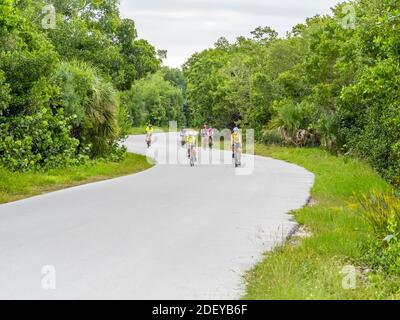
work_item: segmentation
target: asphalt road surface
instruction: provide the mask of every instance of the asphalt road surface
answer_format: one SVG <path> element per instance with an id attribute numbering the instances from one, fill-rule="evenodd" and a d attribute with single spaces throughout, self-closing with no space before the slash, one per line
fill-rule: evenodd
<path id="1" fill-rule="evenodd" d="M 138 174 L 68 189 L 0 206 L 0 299 L 239 299 L 244 291 L 243 275 L 262 259 L 263 253 L 284 240 L 295 225 L 288 213 L 303 206 L 307 200 L 315 178 L 312 174 L 297 166 L 267 158 L 247 156 L 243 159 L 243 168 L 238 170 L 233 167 L 231 152 L 200 150 L 197 167 L 190 168 L 185 149 L 179 147 L 176 134 L 157 134 L 151 150 L 146 150 L 145 136 L 131 136 L 126 143 L 129 151 L 149 155 L 159 163 L 153 168 Z"/>

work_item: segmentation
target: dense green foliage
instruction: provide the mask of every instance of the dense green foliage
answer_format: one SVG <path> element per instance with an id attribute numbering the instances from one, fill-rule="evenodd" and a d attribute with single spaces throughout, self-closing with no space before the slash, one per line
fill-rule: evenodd
<path id="1" fill-rule="evenodd" d="M 155 48 L 143 39 L 138 39 L 135 24 L 132 20 L 120 18 L 119 2 L 115 0 L 57 0 L 51 2 L 54 4 L 57 16 L 57 27 L 46 31 L 56 50 L 63 58 L 69 60 L 74 59 L 90 63 L 104 72 L 113 82 L 116 88 L 120 90 L 128 90 L 134 81 L 143 77 L 149 73 L 156 72 L 160 64 L 157 58 Z M 48 2 L 44 0 L 20 0 L 16 2 L 21 10 L 40 28 L 42 21 L 42 9 Z"/>
<path id="2" fill-rule="evenodd" d="M 61 99 L 65 112 L 68 117 L 72 117 L 72 132 L 73 136 L 80 140 L 80 144 L 81 148 L 89 147 L 93 156 L 106 155 L 110 151 L 109 149 L 118 138 L 118 126 L 117 117 L 118 109 L 116 97 L 116 93 L 111 83 L 106 82 L 95 70 L 83 63 L 63 63 L 57 73 L 55 81 L 59 83 L 61 90 Z"/>
<path id="3" fill-rule="evenodd" d="M 384 193 L 375 191 L 361 197 L 360 202 L 363 216 L 372 229 L 374 236 L 366 247 L 366 254 L 364 258 L 365 262 L 374 267 L 374 269 L 382 270 L 393 275 L 400 275 L 400 199 L 393 193 Z"/>
<path id="4" fill-rule="evenodd" d="M 124 153 L 117 142 L 128 133 L 133 122 L 140 125 L 149 120 L 164 124 L 170 119 L 184 121 L 183 113 L 185 82 L 181 72 L 164 68 L 161 76 L 161 62 L 154 47 L 145 40 L 137 38 L 135 22 L 120 17 L 118 0 L 54 0 L 51 8 L 45 0 L 0 0 L 0 164 L 12 170 L 31 170 L 46 169 L 85 162 L 90 158 L 120 159 Z M 55 14 L 54 27 L 47 27 L 53 7 Z M 154 99 L 149 101 L 142 113 L 142 103 L 134 104 L 141 99 Z M 158 94 L 154 98 L 146 88 L 146 83 Z"/>
<path id="5" fill-rule="evenodd" d="M 184 102 L 183 89 L 170 82 L 176 79 L 166 80 L 165 75 L 161 71 L 136 82 L 133 86 L 131 90 L 123 94 L 121 98 L 123 104 L 128 110 L 132 120 L 133 125 L 138 126 L 148 122 L 158 126 L 168 126 L 169 120 L 174 120 L 185 124 L 184 108 L 183 110 Z"/>
<path id="6" fill-rule="evenodd" d="M 0 142 L 0 148 L 1 162 L 7 165 L 10 169 L 14 170 L 27 171 L 32 168 L 46 168 L 46 169 L 74 164 L 78 164 L 87 159 L 83 151 L 78 157 L 75 151 L 80 142 L 69 135 L 71 128 L 68 124 L 69 118 L 64 117 L 61 109 L 57 114 L 53 115 L 48 109 L 44 108 L 35 113 L 35 115 L 27 115 L 8 117 L 6 121 L 0 123 L 0 137 L 4 137 Z"/>
<path id="7" fill-rule="evenodd" d="M 188 80 L 188 100 L 192 110 L 193 124 L 210 123 L 217 127 L 230 127 L 237 125 L 256 129 L 257 137 L 265 141 L 300 146 L 311 144 L 319 144 L 334 152 L 349 154 L 366 159 L 389 180 L 400 185 L 400 148 L 399 61 L 400 2 L 391 0 L 358 0 L 352 2 L 338 5 L 331 16 L 318 16 L 308 19 L 305 24 L 295 26 L 285 39 L 278 38 L 276 33 L 269 28 L 257 28 L 250 38 L 241 37 L 233 44 L 223 38 L 217 41 L 214 48 L 193 55 L 184 66 L 184 72 Z M 354 18 L 348 14 L 354 11 Z"/>

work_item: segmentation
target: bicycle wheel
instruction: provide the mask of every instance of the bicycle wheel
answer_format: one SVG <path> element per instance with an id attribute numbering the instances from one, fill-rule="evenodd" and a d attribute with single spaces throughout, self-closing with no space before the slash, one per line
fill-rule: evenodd
<path id="1" fill-rule="evenodd" d="M 193 167 L 194 167 L 195 164 L 195 160 L 194 147 L 191 147 L 190 152 L 190 166 Z"/>

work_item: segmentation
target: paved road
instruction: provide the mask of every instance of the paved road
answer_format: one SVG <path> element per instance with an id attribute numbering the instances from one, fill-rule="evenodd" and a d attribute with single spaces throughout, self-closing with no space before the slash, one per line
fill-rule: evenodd
<path id="1" fill-rule="evenodd" d="M 171 150 L 166 152 L 166 135 L 156 135 L 156 142 L 151 151 L 159 164 L 152 169 L 135 175 L 69 189 L 5 205 L 0 205 L 0 298 L 43 299 L 238 299 L 243 292 L 242 275 L 261 259 L 264 252 L 280 242 L 295 225 L 287 213 L 304 205 L 314 180 L 313 175 L 301 168 L 284 162 L 258 157 L 245 159 L 247 169 L 236 171 L 230 162 L 228 152 L 226 164 L 205 164 L 190 169 L 184 150 L 178 149 L 178 162 L 176 155 L 177 143 L 175 135 L 171 135 L 167 144 Z M 126 143 L 130 151 L 145 154 L 144 136 L 129 137 Z M 210 151 L 201 151 L 202 162 L 210 158 Z M 213 161 L 222 155 L 217 151 L 212 151 Z M 172 164 L 166 164 L 165 158 L 168 153 Z M 252 160 L 255 168 L 252 174 Z"/>

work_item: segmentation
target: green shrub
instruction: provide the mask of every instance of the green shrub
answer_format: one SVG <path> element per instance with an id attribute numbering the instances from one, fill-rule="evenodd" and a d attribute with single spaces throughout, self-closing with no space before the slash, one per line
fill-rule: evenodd
<path id="1" fill-rule="evenodd" d="M 381 241 L 371 240 L 365 252 L 364 258 L 364 262 L 375 270 L 382 271 L 389 274 L 399 276 L 400 274 L 400 242 L 398 238 L 393 238 L 387 242 L 384 246 Z"/>
<path id="2" fill-rule="evenodd" d="M 263 131 L 261 139 L 263 144 L 264 143 L 270 145 L 283 145 L 283 142 L 281 137 L 277 129 L 268 129 Z"/>
<path id="3" fill-rule="evenodd" d="M 359 201 L 363 210 L 362 211 L 363 216 L 369 223 L 378 237 L 384 237 L 388 235 L 388 231 L 395 235 L 400 235 L 400 200 L 396 197 L 394 192 L 390 193 L 384 193 L 372 192 L 361 197 Z"/>
<path id="4" fill-rule="evenodd" d="M 78 140 L 70 136 L 71 127 L 69 124 L 69 119 L 65 117 L 61 109 L 54 116 L 49 109 L 43 108 L 34 115 L 0 118 L 0 161 L 3 166 L 15 171 L 27 171 L 53 168 L 79 164 L 85 162 L 89 157 L 83 153 L 78 155 L 77 149 L 79 144 Z"/>
<path id="5" fill-rule="evenodd" d="M 400 170 L 400 156 L 398 144 L 400 140 L 400 109 L 398 88 L 400 84 L 398 75 L 400 71 L 399 64 L 391 59 L 386 59 L 377 63 L 374 67 L 365 68 L 360 75 L 357 83 L 344 89 L 338 103 L 338 110 L 336 116 L 336 121 L 339 128 L 340 139 L 345 151 L 365 159 L 390 182 L 396 185 L 400 184 L 399 174 Z"/>
<path id="6" fill-rule="evenodd" d="M 290 136 L 294 138 L 294 137 L 299 130 L 308 130 L 311 122 L 311 116 L 312 106 L 306 102 L 297 103 L 291 100 L 284 100 L 279 104 L 277 106 L 278 110 L 278 114 L 279 124 L 285 128 Z"/>
<path id="7" fill-rule="evenodd" d="M 66 115 L 73 118 L 72 125 L 72 133 L 75 138 L 79 139 L 81 147 L 85 148 L 91 146 L 91 157 L 101 157 L 106 156 L 113 151 L 115 142 L 122 136 L 118 126 L 118 102 L 116 98 L 116 93 L 111 83 L 108 82 L 102 78 L 97 70 L 85 63 L 75 61 L 62 64 L 55 77 L 54 82 L 61 87 L 60 100 L 60 104 L 65 110 Z"/>
<path id="8" fill-rule="evenodd" d="M 362 214 L 365 219 L 370 225 L 374 235 L 366 249 L 364 261 L 376 269 L 380 269 L 391 274 L 400 275 L 400 199 L 396 196 L 394 192 L 390 193 L 382 193 L 373 192 L 360 198 L 360 202 L 362 209 Z"/>
<path id="9" fill-rule="evenodd" d="M 122 138 L 124 138 L 128 136 L 131 129 L 132 128 L 132 124 L 129 115 L 129 110 L 127 109 L 125 105 L 122 105 L 119 101 L 118 105 L 119 105 L 117 114 L 118 132 L 118 136 Z M 121 99 L 121 95 L 119 95 L 119 100 Z"/>
<path id="10" fill-rule="evenodd" d="M 2 116 L 4 111 L 8 109 L 7 108 L 9 104 L 11 98 L 10 94 L 10 90 L 9 85 L 5 83 L 5 81 L 4 74 L 2 70 L 0 70 L 0 116 Z"/>

